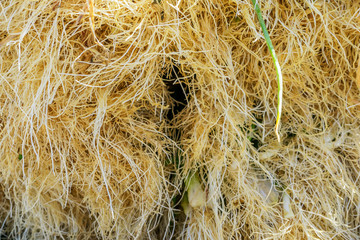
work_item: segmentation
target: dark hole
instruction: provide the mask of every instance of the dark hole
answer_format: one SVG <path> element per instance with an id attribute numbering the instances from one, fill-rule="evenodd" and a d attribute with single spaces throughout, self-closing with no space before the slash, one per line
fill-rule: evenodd
<path id="1" fill-rule="evenodd" d="M 296 135 L 296 133 L 292 132 L 287 132 L 287 137 L 290 138 L 294 138 Z"/>
<path id="2" fill-rule="evenodd" d="M 255 149 L 259 149 L 260 145 L 260 141 L 258 139 L 254 138 L 253 137 L 250 141 L 253 146 Z"/>
<path id="3" fill-rule="evenodd" d="M 171 97 L 174 101 L 173 102 L 172 109 L 168 112 L 167 117 L 167 118 L 170 122 L 175 116 L 177 114 L 182 111 L 188 102 L 189 89 L 188 84 L 185 80 L 187 79 L 181 71 L 178 65 L 175 64 L 171 66 L 171 67 L 162 77 L 163 80 L 167 87 Z"/>

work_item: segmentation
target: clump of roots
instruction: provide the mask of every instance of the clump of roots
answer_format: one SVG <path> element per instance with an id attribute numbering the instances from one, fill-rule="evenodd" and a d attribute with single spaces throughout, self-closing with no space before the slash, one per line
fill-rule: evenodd
<path id="1" fill-rule="evenodd" d="M 279 144 L 274 131 L 276 116 L 277 92 L 276 75 L 270 55 L 262 36 L 251 1 L 192 0 L 88 1 L 73 0 L 53 1 L 15 1 L 3 0 L 0 4 L 0 234 L 5 238 L 48 239 L 52 238 L 103 239 L 172 239 L 314 239 L 356 239 L 359 235 L 359 207 L 360 109 L 358 68 L 360 35 L 359 4 L 342 1 L 258 1 L 283 73 L 284 89 L 282 115 L 281 140 Z M 187 177 L 196 172 L 196 186 L 203 191 L 201 204 L 195 204 L 184 214 L 181 202 L 185 197 Z M 174 91 L 178 92 L 185 101 L 174 98 Z M 179 75 L 170 73 L 176 68 Z"/>

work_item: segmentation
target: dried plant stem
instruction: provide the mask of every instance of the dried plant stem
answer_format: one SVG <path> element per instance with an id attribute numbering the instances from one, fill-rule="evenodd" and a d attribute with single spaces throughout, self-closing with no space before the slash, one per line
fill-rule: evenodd
<path id="1" fill-rule="evenodd" d="M 96 36 L 95 28 L 95 24 L 94 7 L 94 1 L 92 0 L 88 0 L 88 7 L 90 18 L 91 30 L 95 41 L 97 45 L 98 45 L 104 49 L 105 50 L 106 50 L 105 46 L 100 42 Z"/>

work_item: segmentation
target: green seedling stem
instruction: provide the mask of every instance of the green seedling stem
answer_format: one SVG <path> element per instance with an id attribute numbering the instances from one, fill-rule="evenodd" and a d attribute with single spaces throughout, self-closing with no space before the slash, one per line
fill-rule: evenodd
<path id="1" fill-rule="evenodd" d="M 282 110 L 283 92 L 283 81 L 282 77 L 281 68 L 278 60 L 272 43 L 268 32 L 263 18 L 262 16 L 260 7 L 258 3 L 259 0 L 252 0 L 258 19 L 264 35 L 266 42 L 271 54 L 275 67 L 277 75 L 278 95 L 277 112 L 275 129 L 275 133 L 279 142 L 280 142 L 279 128 Z"/>

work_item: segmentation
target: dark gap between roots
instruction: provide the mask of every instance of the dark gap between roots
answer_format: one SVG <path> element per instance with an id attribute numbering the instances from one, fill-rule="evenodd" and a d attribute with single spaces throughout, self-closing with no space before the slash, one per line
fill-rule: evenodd
<path id="1" fill-rule="evenodd" d="M 174 62 L 170 67 L 165 69 L 163 73 L 160 77 L 165 84 L 171 98 L 171 108 L 166 115 L 166 119 L 169 127 L 168 135 L 181 149 L 181 136 L 182 130 L 180 126 L 176 126 L 174 120 L 179 113 L 188 105 L 190 98 L 190 92 L 189 85 L 192 79 L 187 72 L 184 72 L 180 65 Z M 170 172 L 171 172 L 169 181 L 175 184 L 177 174 L 184 164 L 184 158 L 180 149 L 167 149 L 173 152 L 171 158 L 166 160 L 165 164 Z M 179 224 L 183 223 L 184 214 L 180 205 L 184 191 L 185 186 L 181 186 L 180 192 L 175 194 L 172 199 L 171 208 L 176 209 L 174 218 L 170 220 L 169 227 L 172 229 L 179 227 Z M 162 234 L 168 235 L 172 230 L 169 232 Z M 166 238 L 170 236 L 162 236 Z"/>
<path id="2" fill-rule="evenodd" d="M 175 101 L 173 101 L 172 109 L 168 112 L 167 117 L 168 120 L 170 121 L 179 113 L 183 110 L 188 103 L 189 93 L 189 89 L 188 84 L 184 81 L 186 78 L 180 69 L 180 66 L 176 64 L 173 64 L 169 70 L 162 76 L 163 81 L 166 85 L 170 94 L 171 98 Z"/>

